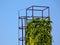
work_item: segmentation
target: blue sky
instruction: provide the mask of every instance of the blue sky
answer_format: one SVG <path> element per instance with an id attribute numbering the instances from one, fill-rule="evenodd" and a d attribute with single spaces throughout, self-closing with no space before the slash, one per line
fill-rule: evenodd
<path id="1" fill-rule="evenodd" d="M 18 26 L 17 28 L 18 24 L 18 10 L 24 9 L 24 10 L 28 7 L 32 5 L 36 5 L 45 6 L 49 6 L 50 8 L 50 12 L 51 20 L 53 21 L 52 26 L 52 34 L 53 38 L 54 42 L 53 40 L 53 45 L 60 45 L 60 14 L 59 16 L 60 12 L 60 0 L 0 0 L 0 45 L 18 45 L 17 41 L 18 43 L 17 37 L 18 39 L 18 32 L 17 34 L 18 30 Z M 25 12 L 24 11 L 24 13 L 25 13 Z"/>

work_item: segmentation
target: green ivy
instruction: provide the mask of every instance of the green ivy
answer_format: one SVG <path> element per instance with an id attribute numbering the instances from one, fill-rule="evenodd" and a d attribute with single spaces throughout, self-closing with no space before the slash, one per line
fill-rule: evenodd
<path id="1" fill-rule="evenodd" d="M 52 30 L 50 18 L 47 19 L 47 20 L 43 18 L 39 19 L 35 19 L 31 20 L 26 23 L 27 27 L 26 32 L 26 45 L 52 45 L 52 41 L 51 28 Z"/>

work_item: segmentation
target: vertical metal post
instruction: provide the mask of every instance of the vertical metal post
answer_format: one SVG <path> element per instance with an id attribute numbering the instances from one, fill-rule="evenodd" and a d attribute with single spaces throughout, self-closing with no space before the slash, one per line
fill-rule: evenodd
<path id="1" fill-rule="evenodd" d="M 50 21 L 50 8 L 48 6 L 48 18 Z"/>
<path id="2" fill-rule="evenodd" d="M 25 20 L 25 45 L 26 43 L 26 18 Z"/>
<path id="3" fill-rule="evenodd" d="M 27 19 L 27 12 L 28 10 L 26 8 L 26 21 Z"/>
<path id="4" fill-rule="evenodd" d="M 27 25 L 26 27 L 27 20 L 27 12 L 28 10 L 26 8 L 26 13 L 25 24 L 26 28 L 25 31 L 25 45 L 26 45 L 26 33 Z"/>
<path id="5" fill-rule="evenodd" d="M 50 19 L 50 8 L 48 6 L 48 16 Z"/>
<path id="6" fill-rule="evenodd" d="M 42 19 L 43 17 L 43 9 L 42 11 Z"/>
<path id="7" fill-rule="evenodd" d="M 33 13 L 34 9 L 33 11 L 33 5 L 32 7 L 32 19 L 34 19 L 34 11 Z"/>
<path id="8" fill-rule="evenodd" d="M 19 22 L 20 18 L 19 20 L 20 14 L 19 10 L 18 13 L 18 45 L 20 45 L 19 36 L 19 26 L 20 20 Z"/>
<path id="9" fill-rule="evenodd" d="M 23 19 L 21 19 L 22 29 L 22 45 L 23 45 Z"/>

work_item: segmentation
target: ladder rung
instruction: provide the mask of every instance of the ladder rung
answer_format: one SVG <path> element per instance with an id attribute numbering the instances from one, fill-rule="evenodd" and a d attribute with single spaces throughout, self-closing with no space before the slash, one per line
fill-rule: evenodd
<path id="1" fill-rule="evenodd" d="M 24 27 L 19 27 L 19 29 L 26 29 L 26 26 L 22 26 Z"/>
<path id="2" fill-rule="evenodd" d="M 19 19 L 23 19 L 30 18 L 33 16 L 26 16 L 28 17 L 24 16 L 20 16 Z M 34 16 L 34 18 L 42 18 L 42 16 Z M 48 16 L 43 16 L 43 18 L 48 18 Z"/>
<path id="3" fill-rule="evenodd" d="M 22 37 L 17 40 L 21 41 L 25 41 L 25 37 L 22 38 Z"/>

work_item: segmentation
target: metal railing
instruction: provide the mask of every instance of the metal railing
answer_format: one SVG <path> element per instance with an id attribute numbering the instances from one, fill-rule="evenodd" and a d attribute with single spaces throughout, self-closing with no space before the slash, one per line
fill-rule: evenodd
<path id="1" fill-rule="evenodd" d="M 31 6 L 26 9 L 26 14 L 24 16 L 20 16 L 21 14 L 20 14 L 20 11 L 18 11 L 18 45 L 20 45 L 20 41 L 22 41 L 22 45 L 25 45 L 25 44 L 23 44 L 25 40 L 26 41 L 26 38 L 24 36 L 23 31 L 27 29 L 26 22 L 27 22 L 27 20 L 29 20 L 28 18 L 34 17 L 34 18 L 45 18 L 45 19 L 50 18 L 50 10 L 48 6 Z M 41 16 L 34 16 L 34 11 L 41 11 L 42 15 Z M 49 11 L 47 12 L 48 13 L 48 16 L 44 16 L 43 13 L 46 9 L 48 9 L 47 11 Z M 30 16 L 28 15 L 28 11 L 32 11 L 32 15 Z M 19 31 L 22 30 L 22 37 L 20 37 L 20 32 Z M 43 8 L 43 9 L 36 9 L 36 7 Z M 23 26 L 23 19 L 25 23 L 25 26 Z M 22 20 L 20 21 L 20 20 Z M 20 23 L 22 23 L 20 24 Z M 20 26 L 21 25 L 21 26 Z M 26 32 L 25 32 L 26 33 Z M 26 35 L 25 35 L 26 36 Z M 26 43 L 26 42 L 25 43 Z"/>

